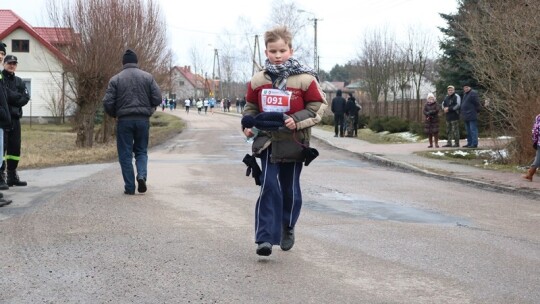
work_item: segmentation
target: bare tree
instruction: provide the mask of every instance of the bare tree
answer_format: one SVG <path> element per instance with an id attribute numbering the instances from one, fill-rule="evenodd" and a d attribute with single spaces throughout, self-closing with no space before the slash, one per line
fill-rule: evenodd
<path id="1" fill-rule="evenodd" d="M 460 25 L 470 41 L 470 54 L 465 60 L 472 64 L 475 75 L 481 84 L 488 89 L 483 96 L 491 101 L 486 108 L 492 113 L 494 127 L 499 130 L 508 130 L 508 134 L 515 135 L 515 144 L 510 152 L 514 160 L 521 163 L 528 162 L 534 157 L 530 139 L 530 130 L 536 114 L 540 113 L 539 85 L 540 81 L 540 63 L 538 56 L 540 49 L 540 32 L 534 29 L 540 28 L 540 2 L 527 0 L 506 1 L 502 0 L 480 0 L 463 2 L 465 14 L 461 16 Z"/>
<path id="2" fill-rule="evenodd" d="M 375 109 L 376 115 L 380 115 L 379 110 L 379 97 L 383 94 L 384 101 L 387 101 L 387 94 L 390 89 L 393 76 L 392 71 L 393 62 L 395 58 L 395 45 L 393 40 L 386 29 L 369 30 L 365 32 L 363 42 L 358 55 L 358 60 L 365 74 L 364 78 L 370 98 L 375 104 Z"/>
<path id="3" fill-rule="evenodd" d="M 396 52 L 396 59 L 393 66 L 393 77 L 396 88 L 396 94 L 398 90 L 400 94 L 401 104 L 401 117 L 403 118 L 405 111 L 405 91 L 410 89 L 411 70 L 410 65 L 410 61 L 408 52 L 402 47 L 398 47 L 398 49 Z M 409 111 L 406 112 L 409 113 Z"/>
<path id="4" fill-rule="evenodd" d="M 411 73 L 411 79 L 413 83 L 415 91 L 415 96 L 419 111 L 416 115 L 420 115 L 421 108 L 420 105 L 421 102 L 420 89 L 424 81 L 428 60 L 432 57 L 433 51 L 433 42 L 431 36 L 425 31 L 417 27 L 410 26 L 408 34 L 408 41 L 406 45 L 406 50 L 410 65 Z M 407 114 L 407 118 L 410 119 L 410 112 L 408 107 Z"/>
<path id="5" fill-rule="evenodd" d="M 61 50 L 68 60 L 63 69 L 69 74 L 68 83 L 76 94 L 75 99 L 77 106 L 75 121 L 77 132 L 76 143 L 78 147 L 92 147 L 93 143 L 96 111 L 102 106 L 101 101 L 110 78 L 121 69 L 121 57 L 126 48 L 130 48 L 139 54 L 139 64 L 141 68 L 155 75 L 168 72 L 168 64 L 171 54 L 168 50 L 165 28 L 165 22 L 158 6 L 154 0 L 75 0 L 69 1 L 49 0 L 48 11 L 50 19 L 56 27 L 72 29 L 71 43 L 65 45 Z M 103 140 L 107 140 L 110 136 L 112 128 L 112 120 L 104 120 L 103 133 Z M 162 80 L 167 77 L 156 77 Z"/>
<path id="6" fill-rule="evenodd" d="M 293 44 L 294 56 L 297 59 L 301 62 L 311 67 L 314 60 L 313 53 L 311 48 L 307 46 L 307 41 L 311 40 L 307 38 L 306 30 L 311 23 L 309 14 L 305 15 L 298 11 L 300 10 L 295 1 L 278 0 L 273 2 L 269 20 L 271 20 L 270 24 L 268 24 L 268 29 L 278 25 L 283 25 L 287 27 L 292 34 L 294 38 Z"/>

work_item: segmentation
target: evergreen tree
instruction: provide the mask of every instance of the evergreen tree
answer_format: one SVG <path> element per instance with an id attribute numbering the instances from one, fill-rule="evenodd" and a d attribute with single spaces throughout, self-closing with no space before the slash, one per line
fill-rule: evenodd
<path id="1" fill-rule="evenodd" d="M 445 37 L 439 44 L 443 53 L 438 63 L 439 73 L 440 78 L 436 83 L 436 87 L 438 95 L 446 95 L 447 85 L 454 85 L 459 93 L 464 82 L 471 82 L 474 88 L 482 90 L 479 85 L 473 74 L 473 70 L 472 65 L 465 59 L 472 57 L 468 48 L 470 41 L 459 25 L 461 17 L 465 15 L 470 7 L 475 5 L 476 0 L 462 0 L 456 14 L 439 14 L 447 23 L 447 28 L 439 28 Z"/>
<path id="2" fill-rule="evenodd" d="M 345 66 L 343 66 L 336 64 L 331 70 L 329 74 L 331 81 L 350 82 L 350 74 L 348 70 Z"/>

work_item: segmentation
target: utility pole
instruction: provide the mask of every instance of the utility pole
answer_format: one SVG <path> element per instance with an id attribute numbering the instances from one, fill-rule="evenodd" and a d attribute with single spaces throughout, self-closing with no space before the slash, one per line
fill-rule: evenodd
<path id="1" fill-rule="evenodd" d="M 252 71 L 252 75 L 253 75 L 257 72 L 262 70 L 262 66 L 261 59 L 259 41 L 259 35 L 255 35 L 254 49 L 253 52 L 252 60 L 253 64 Z M 256 59 L 258 55 L 258 61 L 257 63 Z"/>
<path id="2" fill-rule="evenodd" d="M 314 24 L 314 69 L 317 73 L 318 75 L 319 71 L 319 62 L 318 58 L 317 39 L 317 23 L 319 19 L 317 18 L 313 18 Z"/>
<path id="3" fill-rule="evenodd" d="M 221 75 L 219 58 L 218 49 L 214 49 L 214 60 L 213 64 L 212 81 L 212 88 L 214 88 L 215 82 L 216 77 L 215 79 L 216 62 L 217 62 L 217 66 L 219 81 L 219 88 L 220 98 L 221 100 L 223 96 L 222 91 L 222 80 Z"/>
<path id="4" fill-rule="evenodd" d="M 307 19 L 314 22 L 314 52 L 313 50 L 314 56 L 314 63 L 313 67 L 316 72 L 319 73 L 319 59 L 318 52 L 317 35 L 318 37 L 317 29 L 318 21 L 322 21 L 324 19 L 317 18 L 314 13 L 304 10 L 299 9 L 301 10 L 298 10 L 299 13 L 307 13 L 313 15 L 313 18 Z"/>

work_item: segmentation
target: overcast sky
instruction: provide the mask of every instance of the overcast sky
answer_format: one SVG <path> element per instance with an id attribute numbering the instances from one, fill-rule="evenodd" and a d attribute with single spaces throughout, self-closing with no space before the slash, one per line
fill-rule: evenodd
<path id="1" fill-rule="evenodd" d="M 386 27 L 397 35 L 403 34 L 408 27 L 413 26 L 432 33 L 435 42 L 442 36 L 437 28 L 447 26 L 438 13 L 455 13 L 457 9 L 457 0 L 340 0 L 327 1 L 293 0 L 299 8 L 312 13 L 306 15 L 319 19 L 317 28 L 318 50 L 321 69 L 328 71 L 336 64 L 344 64 L 357 57 L 364 29 Z M 235 31 L 238 27 L 238 21 L 240 17 L 247 19 L 253 24 L 253 34 L 262 35 L 270 21 L 268 18 L 272 2 L 268 0 L 197 0 L 193 1 L 177 0 L 158 0 L 166 16 L 171 43 L 176 55 L 176 65 L 191 65 L 189 51 L 193 44 L 199 44 L 208 48 L 209 57 L 213 57 L 213 48 L 218 48 L 219 36 L 223 37 L 223 30 Z M 47 0 L 0 0 L 0 9 L 11 9 L 33 26 L 47 26 L 46 7 Z M 309 30 L 306 34 L 313 35 L 315 30 Z M 262 39 L 260 48 L 264 49 Z"/>

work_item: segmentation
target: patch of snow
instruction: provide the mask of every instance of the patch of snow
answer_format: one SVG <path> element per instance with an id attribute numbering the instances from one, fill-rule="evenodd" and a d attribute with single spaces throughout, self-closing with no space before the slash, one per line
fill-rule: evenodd
<path id="1" fill-rule="evenodd" d="M 469 155 L 469 151 L 466 151 L 458 150 L 451 153 L 453 155 L 458 155 L 465 156 Z"/>
<path id="2" fill-rule="evenodd" d="M 397 133 L 394 133 L 395 135 L 407 140 L 408 141 L 413 142 L 417 142 L 419 138 L 417 135 L 410 132 L 401 132 Z"/>

